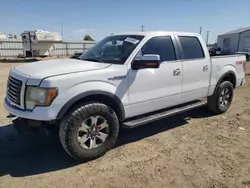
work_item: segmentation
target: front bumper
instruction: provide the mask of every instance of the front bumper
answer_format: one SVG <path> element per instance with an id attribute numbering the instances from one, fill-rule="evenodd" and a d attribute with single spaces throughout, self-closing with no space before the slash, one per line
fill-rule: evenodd
<path id="1" fill-rule="evenodd" d="M 11 114 L 17 116 L 15 117 L 19 117 L 27 119 L 43 121 L 48 121 L 55 120 L 58 112 L 53 108 L 49 107 L 35 107 L 34 110 L 30 111 L 26 110 L 23 110 L 11 105 L 7 98 L 8 97 L 5 97 L 4 102 L 4 106 L 7 111 Z"/>
<path id="2" fill-rule="evenodd" d="M 245 78 L 243 78 L 241 84 L 242 87 L 244 85 L 246 81 Z"/>

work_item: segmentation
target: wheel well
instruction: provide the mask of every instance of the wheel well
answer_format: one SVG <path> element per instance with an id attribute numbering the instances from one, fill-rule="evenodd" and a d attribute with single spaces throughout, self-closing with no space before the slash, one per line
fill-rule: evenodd
<path id="1" fill-rule="evenodd" d="M 232 83 L 233 84 L 233 88 L 235 88 L 236 84 L 236 78 L 234 74 L 235 73 L 230 73 L 232 72 L 228 73 L 225 75 L 223 77 L 220 82 L 221 83 L 225 81 L 228 81 Z"/>
<path id="2" fill-rule="evenodd" d="M 94 95 L 89 95 L 81 98 L 77 100 L 70 104 L 70 106 L 66 107 L 66 109 L 64 108 L 62 112 L 59 113 L 59 118 L 60 118 L 66 113 L 71 110 L 78 105 L 83 103 L 92 101 L 93 102 L 99 102 L 104 104 L 108 106 L 114 110 L 119 120 L 119 121 L 123 121 L 125 117 L 124 110 L 122 105 L 121 102 L 114 98 L 115 97 L 108 96 L 104 94 L 92 94 Z"/>

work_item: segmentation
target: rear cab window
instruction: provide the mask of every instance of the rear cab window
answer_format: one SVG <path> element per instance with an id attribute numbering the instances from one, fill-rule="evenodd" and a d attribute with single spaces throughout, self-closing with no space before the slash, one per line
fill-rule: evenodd
<path id="1" fill-rule="evenodd" d="M 205 55 L 201 44 L 198 38 L 194 36 L 179 36 L 179 40 L 181 45 L 182 50 L 182 57 L 180 58 L 188 60 L 189 59 L 200 59 L 205 57 Z"/>

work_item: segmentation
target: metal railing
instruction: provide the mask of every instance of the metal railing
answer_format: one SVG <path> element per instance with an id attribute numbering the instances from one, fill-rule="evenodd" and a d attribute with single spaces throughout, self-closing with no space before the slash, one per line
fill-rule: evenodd
<path id="1" fill-rule="evenodd" d="M 84 52 L 86 51 L 93 46 L 96 42 L 94 41 L 88 42 L 90 41 L 64 41 L 64 42 L 57 43 L 59 42 L 52 44 L 51 42 L 51 47 L 49 48 L 40 47 L 39 46 L 38 44 L 32 44 L 33 54 L 34 57 L 40 54 L 42 54 L 38 52 L 41 51 L 46 56 L 68 56 L 73 54 L 76 52 Z M 20 39 L 0 39 L 0 57 L 18 57 L 19 55 L 23 56 L 26 55 L 25 51 L 29 51 L 29 49 L 24 49 L 24 45 Z"/>

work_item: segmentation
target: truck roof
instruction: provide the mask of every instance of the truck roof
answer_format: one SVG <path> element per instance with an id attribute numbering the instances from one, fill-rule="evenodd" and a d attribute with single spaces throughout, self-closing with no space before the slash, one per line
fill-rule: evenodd
<path id="1" fill-rule="evenodd" d="M 197 33 L 187 32 L 169 31 L 145 31 L 143 32 L 128 32 L 116 33 L 113 35 L 140 35 L 144 36 L 155 35 L 167 35 L 171 34 L 182 35 L 196 36 L 200 34 Z"/>

